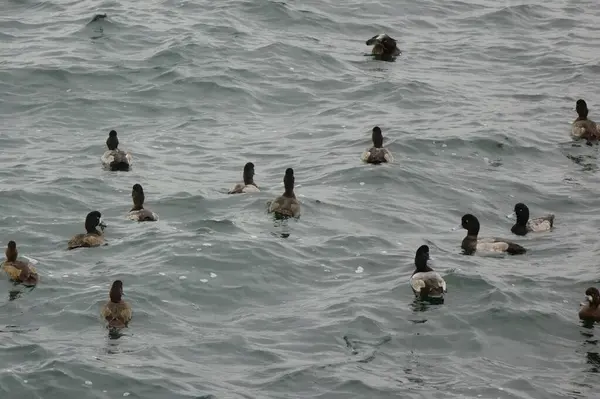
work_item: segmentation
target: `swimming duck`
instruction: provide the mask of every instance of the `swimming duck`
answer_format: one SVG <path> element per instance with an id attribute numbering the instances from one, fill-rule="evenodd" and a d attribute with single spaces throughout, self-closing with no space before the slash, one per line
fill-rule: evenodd
<path id="1" fill-rule="evenodd" d="M 141 222 L 146 221 L 158 221 L 158 215 L 150 210 L 143 207 L 145 199 L 144 191 L 140 184 L 134 184 L 132 191 L 133 208 L 130 211 L 128 217 L 129 219 Z"/>
<path id="2" fill-rule="evenodd" d="M 74 236 L 69 240 L 68 245 L 69 250 L 81 247 L 96 247 L 104 244 L 105 243 L 103 235 L 104 230 L 106 227 L 101 218 L 101 213 L 98 211 L 92 211 L 87 216 L 85 222 L 85 226 L 87 233 L 83 234 L 78 234 Z"/>
<path id="3" fill-rule="evenodd" d="M 101 315 L 108 324 L 108 327 L 112 329 L 119 329 L 127 327 L 132 317 L 132 310 L 130 305 L 126 302 L 122 300 L 123 292 L 123 284 L 121 280 L 117 280 L 113 282 L 109 294 L 110 300 L 101 308 Z"/>
<path id="4" fill-rule="evenodd" d="M 133 162 L 131 154 L 122 150 L 118 149 L 119 141 L 117 137 L 117 132 L 114 130 L 110 130 L 108 138 L 106 142 L 108 149 L 101 158 L 101 160 L 104 166 L 112 171 L 128 171 L 132 165 Z"/>
<path id="5" fill-rule="evenodd" d="M 5 253 L 6 257 L 6 261 L 3 262 L 2 267 L 12 281 L 20 283 L 26 286 L 33 286 L 37 284 L 38 280 L 38 275 L 35 268 L 27 262 L 17 261 L 18 253 L 15 241 L 9 241 Z"/>
<path id="6" fill-rule="evenodd" d="M 376 164 L 386 163 L 393 162 L 393 157 L 391 153 L 388 149 L 383 147 L 383 137 L 381 129 L 377 125 L 372 130 L 372 135 L 373 147 L 367 150 L 362 154 L 361 159 L 364 162 Z"/>
<path id="7" fill-rule="evenodd" d="M 444 295 L 447 292 L 446 283 L 440 274 L 427 265 L 429 258 L 429 248 L 427 245 L 423 245 L 418 248 L 415 257 L 415 263 L 416 269 L 412 275 L 410 281 L 411 288 L 416 297 L 423 300 L 426 299 L 435 299 L 443 301 Z"/>
<path id="8" fill-rule="evenodd" d="M 245 164 L 243 172 L 243 183 L 238 183 L 232 187 L 227 194 L 247 193 L 258 192 L 260 191 L 253 179 L 255 173 L 254 170 L 254 164 L 250 162 Z"/>
<path id="9" fill-rule="evenodd" d="M 517 222 L 512 226 L 511 230 L 514 234 L 523 236 L 530 232 L 542 232 L 550 230 L 553 226 L 554 218 L 555 218 L 554 214 L 550 214 L 540 217 L 532 219 L 529 219 L 529 209 L 524 203 L 517 203 L 514 207 L 514 211 L 512 215 L 516 215 Z"/>
<path id="10" fill-rule="evenodd" d="M 586 102 L 582 99 L 578 99 L 576 103 L 576 111 L 578 114 L 578 118 L 573 122 L 572 129 L 572 133 L 574 137 L 583 138 L 589 140 L 600 139 L 600 127 L 593 121 L 587 118 L 589 110 L 588 110 Z"/>
<path id="11" fill-rule="evenodd" d="M 284 184 L 285 192 L 270 203 L 269 208 L 269 213 L 275 213 L 276 216 L 283 217 L 300 217 L 300 205 L 294 193 L 294 172 L 292 168 L 286 168 L 284 179 L 283 178 Z"/>
<path id="12" fill-rule="evenodd" d="M 386 34 L 380 34 L 374 36 L 370 39 L 366 41 L 366 45 L 369 46 L 374 45 L 372 49 L 372 55 L 381 60 L 391 60 L 402 53 L 397 47 L 397 41 Z"/>
<path id="13" fill-rule="evenodd" d="M 579 311 L 579 318 L 582 320 L 589 320 L 593 321 L 600 322 L 600 292 L 596 287 L 591 287 L 586 290 L 585 295 L 586 295 L 585 302 L 580 304 L 582 305 Z"/>
<path id="14" fill-rule="evenodd" d="M 471 214 L 465 214 L 461 220 L 461 227 L 467 230 L 467 235 L 462 242 L 461 247 L 467 255 L 473 255 L 476 251 L 489 252 L 496 252 L 500 253 L 505 252 L 512 255 L 522 254 L 526 253 L 526 249 L 523 247 L 517 244 L 507 240 L 496 238 L 477 239 L 480 228 L 479 220 Z"/>

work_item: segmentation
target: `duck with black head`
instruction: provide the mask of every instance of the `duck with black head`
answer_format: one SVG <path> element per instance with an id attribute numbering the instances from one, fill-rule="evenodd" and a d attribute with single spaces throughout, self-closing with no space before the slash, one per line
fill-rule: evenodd
<path id="1" fill-rule="evenodd" d="M 586 103 L 584 99 L 579 99 L 576 103 L 576 111 L 579 117 L 572 123 L 572 135 L 576 138 L 581 138 L 589 140 L 596 140 L 600 139 L 600 126 L 592 120 L 588 119 L 588 115 L 589 111 Z"/>
<path id="2" fill-rule="evenodd" d="M 467 231 L 467 236 L 462 240 L 461 247 L 466 255 L 471 255 L 476 252 L 491 253 L 507 253 L 511 255 L 526 254 L 526 249 L 518 244 L 515 243 L 508 240 L 497 238 L 478 238 L 478 234 L 480 229 L 480 225 L 478 220 L 473 214 L 464 214 L 461 219 L 461 227 Z"/>
<path id="3" fill-rule="evenodd" d="M 581 303 L 581 307 L 579 311 L 579 318 L 582 320 L 587 320 L 591 321 L 600 322 L 600 292 L 596 287 L 591 287 L 586 290 L 585 295 L 585 302 Z"/>
<path id="4" fill-rule="evenodd" d="M 393 157 L 391 153 L 388 149 L 383 147 L 383 140 L 384 140 L 381 129 L 376 125 L 372 130 L 372 135 L 373 147 L 368 149 L 362 154 L 361 159 L 363 162 L 375 164 L 388 163 L 393 162 Z"/>
<path id="5" fill-rule="evenodd" d="M 86 248 L 91 247 L 97 247 L 105 244 L 104 235 L 104 230 L 106 226 L 102 220 L 102 214 L 98 211 L 92 211 L 86 216 L 85 225 L 86 233 L 82 234 L 78 234 L 74 236 L 69 240 L 68 245 L 69 250 L 82 247 Z"/>
<path id="6" fill-rule="evenodd" d="M 366 41 L 366 46 L 373 46 L 371 54 L 376 59 L 384 61 L 392 61 L 401 54 L 400 50 L 397 46 L 397 41 L 388 35 L 386 34 L 378 34 Z"/>
<path id="7" fill-rule="evenodd" d="M 245 164 L 243 172 L 243 183 L 237 183 L 229 190 L 228 194 L 249 193 L 260 192 L 259 188 L 254 181 L 255 169 L 254 165 L 251 161 Z"/>
<path id="8" fill-rule="evenodd" d="M 430 259 L 429 252 L 429 247 L 426 245 L 422 245 L 417 249 L 415 257 L 415 266 L 416 268 L 410 279 L 410 285 L 416 297 L 421 300 L 428 300 L 436 302 L 444 302 L 444 296 L 447 292 L 446 282 L 439 273 L 435 271 L 427 264 Z"/>
<path id="9" fill-rule="evenodd" d="M 111 130 L 106 143 L 108 150 L 102 155 L 101 160 L 104 167 L 112 171 L 129 171 L 133 163 L 133 160 L 131 154 L 122 150 L 118 149 L 119 141 L 117 137 L 117 133 L 115 130 Z"/>
<path id="10" fill-rule="evenodd" d="M 133 208 L 129 211 L 128 219 L 141 222 L 148 221 L 158 221 L 159 219 L 157 214 L 148 209 L 144 208 L 144 204 L 145 198 L 143 187 L 139 184 L 134 184 L 132 191 Z"/>
<path id="11" fill-rule="evenodd" d="M 286 168 L 284 179 L 283 178 L 285 192 L 282 195 L 278 197 L 269 204 L 268 213 L 274 213 L 276 217 L 285 218 L 290 217 L 294 217 L 296 218 L 300 216 L 300 204 L 295 195 L 294 190 L 294 182 L 295 184 L 294 172 L 292 168 Z"/>
<path id="12" fill-rule="evenodd" d="M 112 285 L 109 294 L 109 301 L 105 303 L 101 310 L 101 316 L 106 322 L 109 329 L 121 329 L 127 327 L 132 318 L 132 309 L 130 305 L 121 298 L 124 296 L 123 288 L 123 284 L 121 280 L 115 280 Z"/>
<path id="13" fill-rule="evenodd" d="M 511 227 L 511 232 L 517 235 L 523 236 L 530 232 L 545 232 L 551 230 L 553 226 L 555 215 L 551 214 L 531 219 L 529 219 L 530 214 L 529 209 L 524 203 L 517 203 L 514 207 L 514 212 L 509 217 L 516 215 L 516 223 Z"/>
<path id="14" fill-rule="evenodd" d="M 35 286 L 38 281 L 38 274 L 35 268 L 30 263 L 17 260 L 18 256 L 18 252 L 15 241 L 9 241 L 5 252 L 6 258 L 2 265 L 3 270 L 6 272 L 11 281 L 22 284 L 26 286 Z"/>

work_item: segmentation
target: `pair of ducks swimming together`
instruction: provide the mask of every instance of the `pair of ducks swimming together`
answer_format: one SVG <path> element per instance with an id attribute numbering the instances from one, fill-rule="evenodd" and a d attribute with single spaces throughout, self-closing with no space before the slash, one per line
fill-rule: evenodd
<path id="1" fill-rule="evenodd" d="M 284 193 L 268 203 L 268 212 L 273 214 L 278 218 L 287 218 L 291 217 L 296 218 L 300 217 L 301 209 L 300 204 L 296 197 L 294 190 L 295 180 L 293 168 L 287 168 L 283 179 L 284 187 Z M 243 182 L 235 184 L 228 192 L 228 194 L 253 193 L 260 192 L 258 185 L 254 182 L 255 166 L 251 161 L 245 164 L 243 172 Z"/>

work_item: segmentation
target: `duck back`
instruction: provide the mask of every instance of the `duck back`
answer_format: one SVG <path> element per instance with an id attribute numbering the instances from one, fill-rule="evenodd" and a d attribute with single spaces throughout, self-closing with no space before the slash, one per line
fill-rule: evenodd
<path id="1" fill-rule="evenodd" d="M 100 246 L 104 244 L 104 239 L 102 235 L 89 233 L 85 234 L 78 234 L 69 240 L 68 245 L 68 249 L 73 249 L 83 247 L 95 247 Z"/>

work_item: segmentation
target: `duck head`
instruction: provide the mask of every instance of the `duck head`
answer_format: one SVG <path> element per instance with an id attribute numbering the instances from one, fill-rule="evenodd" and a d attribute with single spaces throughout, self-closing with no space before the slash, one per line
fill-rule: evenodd
<path id="1" fill-rule="evenodd" d="M 254 184 L 253 177 L 255 173 L 254 166 L 253 162 L 249 162 L 245 164 L 243 174 L 244 184 L 246 185 L 250 184 Z"/>
<path id="2" fill-rule="evenodd" d="M 123 294 L 124 296 L 123 289 L 123 284 L 121 280 L 117 280 L 113 282 L 113 283 L 110 290 L 109 295 L 111 302 L 117 303 L 121 302 L 122 298 Z"/>
<path id="3" fill-rule="evenodd" d="M 117 137 L 117 133 L 114 129 L 109 132 L 109 136 L 106 142 L 106 144 L 109 150 L 116 150 L 118 147 L 119 141 Z"/>
<path id="4" fill-rule="evenodd" d="M 8 242 L 7 248 L 5 252 L 6 258 L 8 262 L 13 262 L 17 260 L 18 252 L 17 250 L 16 243 L 12 240 Z"/>
<path id="5" fill-rule="evenodd" d="M 366 41 L 367 46 L 373 45 L 372 53 L 377 55 L 388 56 L 396 56 L 402 53 L 397 47 L 397 41 L 386 34 L 379 34 Z"/>
<path id="6" fill-rule="evenodd" d="M 294 172 L 292 168 L 287 168 L 285 172 L 285 175 L 283 180 L 284 184 L 285 192 L 286 194 L 293 195 L 294 186 L 295 180 L 294 176 Z"/>
<path id="7" fill-rule="evenodd" d="M 521 203 L 517 203 L 514 207 L 514 213 L 516 216 L 518 226 L 519 225 L 526 225 L 529 219 L 529 210 L 528 208 L 525 204 Z"/>
<path id="8" fill-rule="evenodd" d="M 102 233 L 106 227 L 106 225 L 102 220 L 101 213 L 98 211 L 91 211 L 87 216 L 85 222 L 85 228 L 88 233 Z"/>
<path id="9" fill-rule="evenodd" d="M 375 148 L 382 148 L 383 146 L 383 137 L 381 129 L 377 126 L 375 126 L 372 130 L 372 138 L 373 144 Z"/>
<path id="10" fill-rule="evenodd" d="M 131 210 L 139 210 L 143 209 L 143 206 L 145 199 L 143 188 L 140 184 L 134 184 L 133 188 L 132 189 L 132 198 L 134 206 L 135 207 Z"/>
<path id="11" fill-rule="evenodd" d="M 461 221 L 461 225 L 463 229 L 467 230 L 469 236 L 470 235 L 474 235 L 476 236 L 478 234 L 480 229 L 480 225 L 478 220 L 474 215 L 470 214 L 466 214 L 462 216 Z"/>
<path id="12" fill-rule="evenodd" d="M 584 120 L 587 119 L 588 113 L 589 112 L 587 106 L 586 102 L 582 99 L 578 99 L 576 103 L 576 111 L 578 114 L 580 119 Z"/>
<path id="13" fill-rule="evenodd" d="M 415 257 L 415 264 L 417 272 L 424 272 L 433 270 L 427 264 L 430 258 L 429 253 L 429 247 L 426 245 L 422 245 L 417 249 Z"/>

